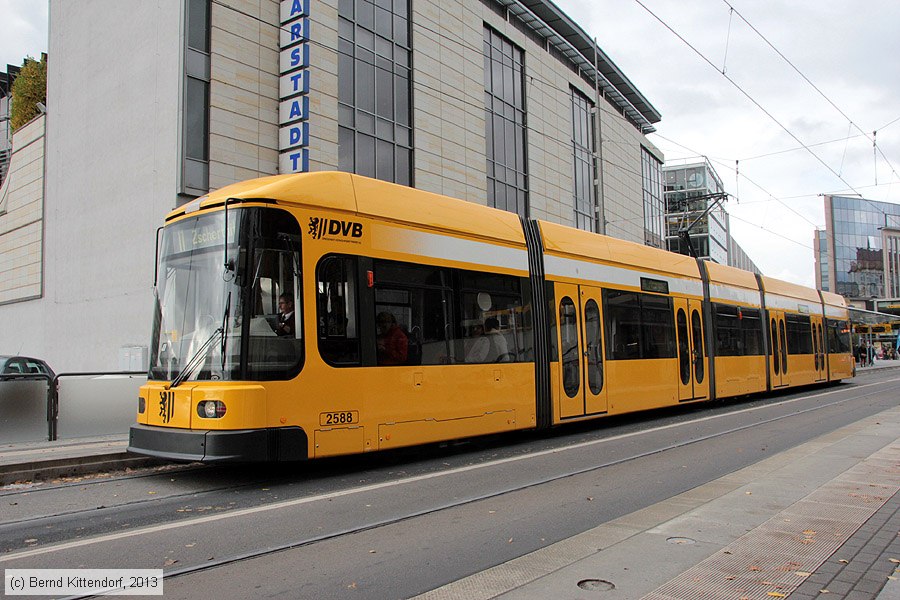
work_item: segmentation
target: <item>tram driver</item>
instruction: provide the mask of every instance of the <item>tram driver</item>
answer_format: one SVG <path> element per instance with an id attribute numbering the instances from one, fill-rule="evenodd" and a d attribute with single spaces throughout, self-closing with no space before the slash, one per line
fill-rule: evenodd
<path id="1" fill-rule="evenodd" d="M 291 336 L 294 332 L 294 303 L 292 294 L 286 293 L 279 296 L 278 306 L 279 312 L 277 316 L 277 321 L 275 327 L 275 333 L 279 336 Z"/>

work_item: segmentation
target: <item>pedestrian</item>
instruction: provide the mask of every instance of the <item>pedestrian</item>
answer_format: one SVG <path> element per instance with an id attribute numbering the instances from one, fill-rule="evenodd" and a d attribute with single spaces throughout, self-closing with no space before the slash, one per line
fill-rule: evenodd
<path id="1" fill-rule="evenodd" d="M 408 357 L 408 338 L 399 325 L 393 313 L 384 311 L 377 314 L 376 318 L 377 346 L 377 364 L 382 365 L 405 365 Z"/>

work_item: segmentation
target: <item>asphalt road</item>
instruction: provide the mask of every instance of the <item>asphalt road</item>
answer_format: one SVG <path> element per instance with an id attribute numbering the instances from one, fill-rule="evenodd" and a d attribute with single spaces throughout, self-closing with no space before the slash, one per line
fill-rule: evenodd
<path id="1" fill-rule="evenodd" d="M 564 428 L 543 435 L 521 434 L 466 443 L 308 463 L 292 469 L 181 467 L 150 469 L 125 477 L 94 476 L 69 484 L 0 489 L 0 568 L 165 568 L 165 598 L 406 598 L 512 559 L 683 492 L 897 404 L 900 373 L 891 370 L 866 374 L 847 384 L 719 406 L 688 407 Z"/>

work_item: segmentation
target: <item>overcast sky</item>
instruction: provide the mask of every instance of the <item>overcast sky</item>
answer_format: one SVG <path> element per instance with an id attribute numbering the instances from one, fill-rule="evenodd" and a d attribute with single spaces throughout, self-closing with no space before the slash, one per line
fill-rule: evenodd
<path id="1" fill-rule="evenodd" d="M 823 194 L 859 194 L 871 200 L 900 202 L 900 34 L 900 2 L 889 0 L 850 2 L 843 0 L 639 0 L 556 0 L 559 6 L 583 27 L 663 116 L 650 138 L 665 154 L 667 163 L 707 156 L 733 198 L 728 204 L 734 236 L 765 274 L 807 285 L 814 285 L 812 244 L 814 228 L 824 228 Z M 872 131 L 878 146 L 873 148 Z"/>
<path id="2" fill-rule="evenodd" d="M 39 59 L 41 52 L 47 52 L 47 34 L 48 2 L 44 0 L 0 0 L 0 67 L 5 73 L 7 63 L 20 67 L 26 55 Z"/>
<path id="3" fill-rule="evenodd" d="M 591 36 L 663 116 L 650 138 L 664 153 L 668 162 L 709 159 L 733 197 L 726 206 L 731 214 L 733 235 L 765 274 L 807 285 L 814 285 L 812 242 L 815 227 L 824 228 L 823 194 L 859 194 L 871 200 L 900 202 L 900 34 L 900 1 L 793 0 L 555 0 Z M 47 2 L 42 0 L 0 0 L 0 64 L 20 64 L 24 55 L 38 56 L 47 49 Z"/>

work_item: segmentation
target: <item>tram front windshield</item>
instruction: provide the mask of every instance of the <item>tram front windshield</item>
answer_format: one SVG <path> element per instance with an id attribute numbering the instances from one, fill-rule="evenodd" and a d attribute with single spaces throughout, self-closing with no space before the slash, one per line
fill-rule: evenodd
<path id="1" fill-rule="evenodd" d="M 183 381 L 287 379 L 296 375 L 302 365 L 303 353 L 300 298 L 300 234 L 298 222 L 285 211 L 267 208 L 229 208 L 227 218 L 224 210 L 187 218 L 166 227 L 162 234 L 156 291 L 153 336 L 151 345 L 150 378 L 179 384 Z"/>

